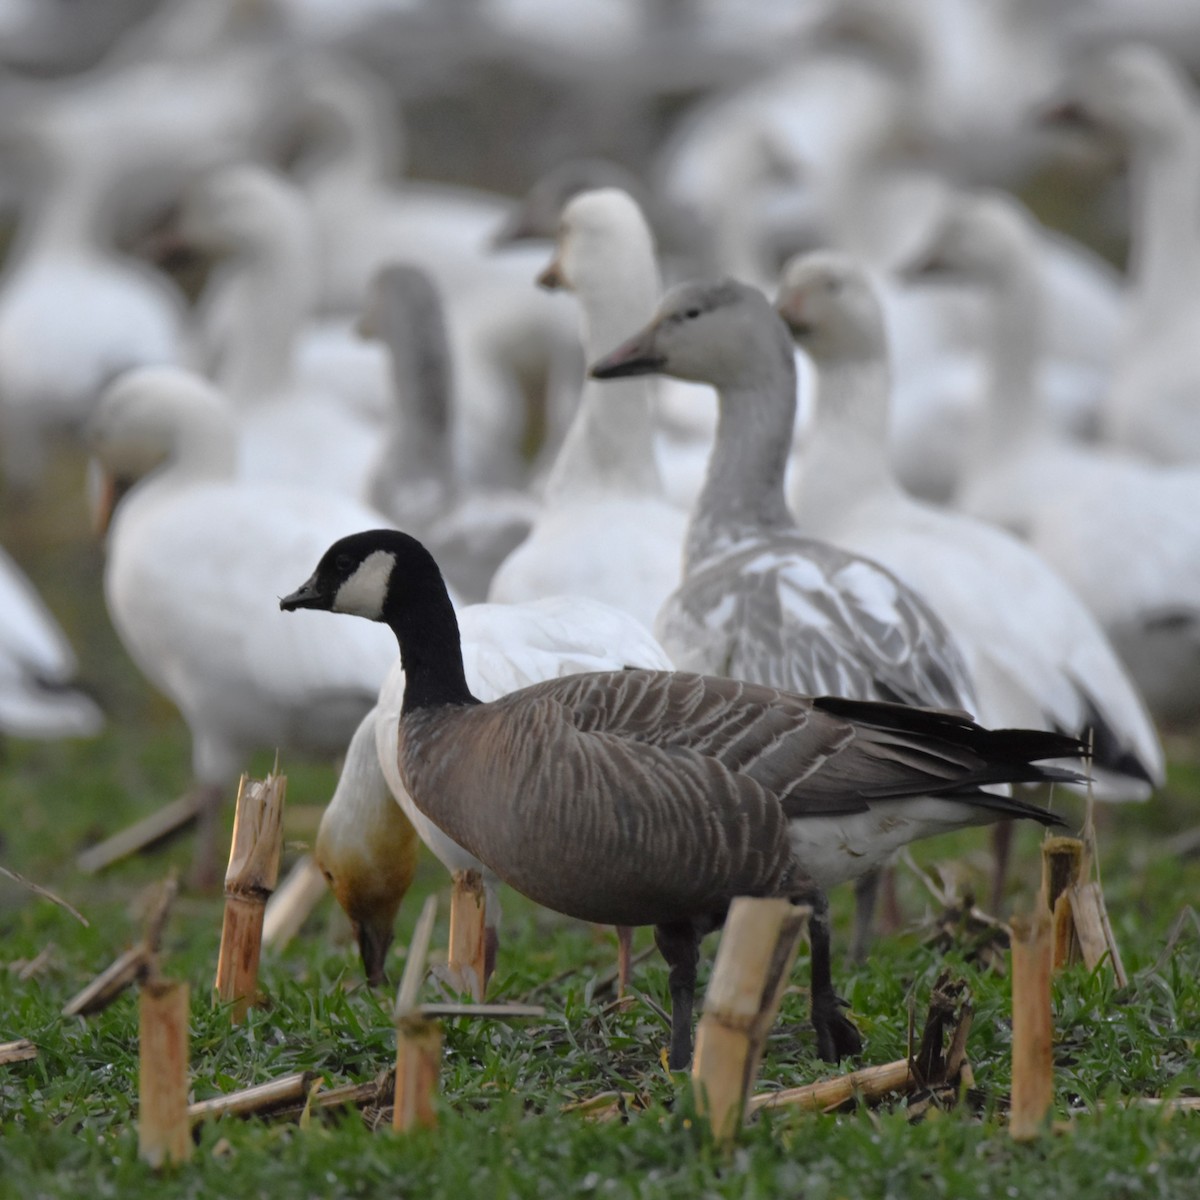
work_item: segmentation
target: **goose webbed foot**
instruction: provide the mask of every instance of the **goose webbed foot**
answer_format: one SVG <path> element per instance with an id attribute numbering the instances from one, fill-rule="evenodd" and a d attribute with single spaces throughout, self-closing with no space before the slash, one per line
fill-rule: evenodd
<path id="1" fill-rule="evenodd" d="M 671 997 L 671 1032 L 668 1066 L 671 1071 L 687 1069 L 692 1057 L 692 1019 L 700 934 L 690 922 L 656 926 L 654 930 L 655 942 L 669 967 L 669 989 Z"/>
<path id="2" fill-rule="evenodd" d="M 831 974 L 831 958 L 828 902 L 820 890 L 814 887 L 795 898 L 812 906 L 809 928 L 811 951 L 811 1020 L 817 1036 L 817 1051 L 823 1060 L 836 1063 L 844 1057 L 860 1054 L 863 1046 L 861 1035 L 854 1025 L 841 1011 L 849 1005 L 834 991 Z"/>
<path id="3" fill-rule="evenodd" d="M 863 1047 L 861 1034 L 841 1010 L 848 1007 L 848 1002 L 830 991 L 823 994 L 813 993 L 811 1019 L 817 1038 L 817 1052 L 824 1062 L 839 1063 L 843 1057 L 859 1055 Z"/>

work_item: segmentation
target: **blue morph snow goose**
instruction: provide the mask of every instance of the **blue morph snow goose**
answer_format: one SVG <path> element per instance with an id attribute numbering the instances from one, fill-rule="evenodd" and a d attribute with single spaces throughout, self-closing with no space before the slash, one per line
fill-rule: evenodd
<path id="1" fill-rule="evenodd" d="M 857 1051 L 861 1042 L 832 989 L 823 898 L 802 864 L 805 844 L 814 829 L 839 814 L 937 804 L 986 820 L 1005 814 L 1055 822 L 1045 810 L 978 790 L 991 782 L 1057 778 L 1064 773 L 1033 762 L 1081 750 L 1073 738 L 1040 732 L 984 730 L 958 714 L 886 704 L 804 697 L 724 678 L 637 669 L 573 675 L 521 689 L 491 703 L 480 702 L 467 685 L 456 615 L 435 561 L 416 539 L 390 530 L 371 530 L 339 540 L 326 551 L 309 580 L 279 602 L 284 610 L 321 609 L 386 622 L 397 638 L 406 676 L 397 747 L 398 768 L 415 808 L 517 890 L 550 908 L 584 920 L 621 925 L 654 924 L 656 940 L 670 967 L 672 1069 L 684 1067 L 691 1056 L 691 1018 L 699 940 L 720 922 L 735 895 L 778 895 L 814 901 L 812 1006 L 820 1053 L 829 1059 Z"/>
<path id="2" fill-rule="evenodd" d="M 790 335 L 764 295 L 746 284 L 686 284 L 667 295 L 652 325 L 591 368 L 596 377 L 653 372 L 714 385 L 718 391 L 718 426 L 707 475 L 689 524 L 682 579 L 659 613 L 656 631 L 677 667 L 731 676 L 794 691 L 975 710 L 974 694 L 964 663 L 945 627 L 922 598 L 877 563 L 801 533 L 786 506 L 784 481 L 796 411 L 796 376 Z M 853 820 L 835 832 L 850 852 L 815 855 L 808 868 L 824 887 L 859 877 L 859 919 L 853 944 L 856 957 L 866 952 L 874 894 L 874 876 L 865 872 L 877 856 L 865 847 L 879 832 Z M 917 835 L 895 825 L 895 845 Z"/>

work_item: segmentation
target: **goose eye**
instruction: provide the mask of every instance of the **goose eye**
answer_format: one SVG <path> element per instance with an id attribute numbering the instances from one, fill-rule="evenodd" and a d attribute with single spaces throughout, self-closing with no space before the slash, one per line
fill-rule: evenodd
<path id="1" fill-rule="evenodd" d="M 684 313 L 684 317 L 687 319 L 693 319 L 698 318 L 702 311 L 697 307 L 688 308 Z"/>
<path id="2" fill-rule="evenodd" d="M 351 556 L 347 554 L 340 554 L 335 561 L 335 566 L 339 573 L 344 574 L 349 574 L 353 564 Z"/>

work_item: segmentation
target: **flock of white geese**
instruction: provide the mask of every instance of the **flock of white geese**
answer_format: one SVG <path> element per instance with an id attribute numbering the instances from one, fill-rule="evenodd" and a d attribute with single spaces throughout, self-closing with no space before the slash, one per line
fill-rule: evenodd
<path id="1" fill-rule="evenodd" d="M 788 818 L 796 861 L 822 888 L 859 878 L 866 939 L 874 868 L 912 838 L 1011 815 L 1053 819 L 997 783 L 1072 777 L 1071 738 L 1090 746 L 1089 780 L 1100 800 L 1146 800 L 1165 779 L 1157 723 L 1190 727 L 1200 713 L 1200 102 L 1184 67 L 1150 43 L 1101 40 L 1134 31 L 1130 8 L 1098 3 L 1076 23 L 997 0 L 987 30 L 971 27 L 966 0 L 814 3 L 787 39 L 775 5 L 737 32 L 720 4 L 703 17 L 728 39 L 724 84 L 702 92 L 638 172 L 595 158 L 583 139 L 522 201 L 405 176 L 398 113 L 384 81 L 330 42 L 399 18 L 378 6 L 269 5 L 286 37 L 240 32 L 233 9 L 166 2 L 88 69 L 54 79 L 0 76 L 0 189 L 16 215 L 0 278 L 0 462 L 8 505 L 45 495 L 45 464 L 65 436 L 88 447 L 93 508 L 107 539 L 104 594 L 112 624 L 139 671 L 177 706 L 189 729 L 202 828 L 196 874 L 213 877 L 218 812 L 254 750 L 276 748 L 344 759 L 315 853 L 378 979 L 420 839 L 451 872 L 482 869 L 494 956 L 499 882 L 522 876 L 479 830 L 447 830 L 413 788 L 404 763 L 406 682 L 393 637 L 376 625 L 277 608 L 336 541 L 367 530 L 404 529 L 433 553 L 454 604 L 469 695 L 484 701 L 581 672 L 700 672 L 797 694 L 970 713 L 983 727 L 1056 733 L 1057 767 L 1029 768 L 1032 750 L 962 776 L 973 800 L 906 785 L 905 799 L 846 767 L 839 797 Z M 76 657 L 32 583 L 0 548 L 0 732 L 21 738 L 96 735 L 106 715 L 75 679 Z M 1038 221 L 1015 191 L 1051 145 L 1088 164 L 1119 153 L 1127 188 L 1125 273 Z M 532 41 L 520 17 L 498 2 L 462 18 L 531 56 L 560 53 L 564 29 Z M 651 902 L 590 908 L 656 924 L 683 1013 L 687 954 Z M 363 599 L 371 546 L 320 604 L 395 624 Z M 648 115 L 654 93 L 646 67 L 611 81 L 629 121 Z M 585 771 L 557 802 L 581 822 L 608 797 Z M 619 60 L 628 12 L 596 21 L 593 60 Z M 183 247 L 206 265 L 199 279 L 154 264 Z M 813 1021 L 837 1054 L 855 1040 L 816 1012 Z M 897 772 L 921 754 L 896 733 Z"/>

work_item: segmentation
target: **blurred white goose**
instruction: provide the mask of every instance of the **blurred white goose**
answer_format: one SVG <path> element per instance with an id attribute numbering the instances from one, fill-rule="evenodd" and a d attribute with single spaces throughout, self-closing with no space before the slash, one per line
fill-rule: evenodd
<path id="1" fill-rule="evenodd" d="M 353 338 L 347 328 L 338 336 L 325 329 L 325 355 L 334 357 L 334 370 L 326 372 L 325 385 L 340 376 L 361 383 L 361 375 L 345 372 L 344 356 L 368 357 L 375 371 L 368 393 L 359 395 L 312 385 L 297 370 L 300 334 L 315 305 L 318 282 L 313 225 L 303 195 L 279 175 L 257 165 L 245 164 L 213 171 L 188 193 L 180 223 L 185 241 L 227 258 L 216 266 L 199 304 L 200 357 L 205 371 L 232 401 L 239 415 L 242 471 L 259 480 L 294 483 L 318 481 L 322 487 L 362 497 L 379 440 L 378 414 L 387 409 L 386 365 L 378 349 Z M 310 363 L 310 372 L 321 374 L 319 364 Z"/>
<path id="2" fill-rule="evenodd" d="M 852 259 L 831 252 L 795 259 L 785 270 L 778 306 L 797 340 L 814 360 L 818 376 L 817 417 L 791 499 L 804 528 L 878 560 L 927 596 L 962 648 L 978 694 L 980 719 L 994 725 L 1056 729 L 1094 740 L 1093 772 L 1098 795 L 1110 798 L 1144 798 L 1163 778 L 1162 749 L 1140 698 L 1094 619 L 1068 586 L 1032 551 L 1000 529 L 914 501 L 895 484 L 885 453 L 888 395 L 887 347 L 879 304 L 865 274 Z"/>
<path id="3" fill-rule="evenodd" d="M 30 115 L 16 119 L 22 147 L 30 153 L 30 194 L 25 196 L 15 242 L 8 255 L 0 285 L 0 450 L 8 486 L 31 487 L 41 475 L 47 434 L 55 430 L 76 430 L 86 417 L 100 388 L 116 373 L 138 364 L 179 361 L 183 348 L 184 301 L 175 287 L 151 268 L 117 253 L 112 245 L 111 174 L 102 146 L 69 136 L 70 132 Z"/>
<path id="4" fill-rule="evenodd" d="M 1089 60 L 1070 83 L 1050 117 L 1088 128 L 1116 141 L 1129 157 L 1133 208 L 1129 270 L 1131 291 L 1124 334 L 1103 415 L 1105 435 L 1116 443 L 1164 462 L 1200 461 L 1200 353 L 1195 334 L 1200 321 L 1200 114 L 1194 90 L 1182 71 L 1162 54 L 1142 44 L 1113 48 Z"/>
<path id="5" fill-rule="evenodd" d="M 332 756 L 343 751 L 364 714 L 371 709 L 395 653 L 386 636 L 369 626 L 330 634 L 329 628 L 301 630 L 278 612 L 271 600 L 287 588 L 286 581 L 329 535 L 380 523 L 372 509 L 332 493 L 238 480 L 235 420 L 226 399 L 204 380 L 180 369 L 146 368 L 123 375 L 104 392 L 90 428 L 93 453 L 104 474 L 119 487 L 135 485 L 116 507 L 108 542 L 104 591 L 111 619 L 128 652 L 146 677 L 176 703 L 193 736 L 193 777 L 200 806 L 202 836 L 196 852 L 197 876 L 212 878 L 216 813 L 251 751 L 270 747 Z"/>
<path id="6" fill-rule="evenodd" d="M 48 738 L 96 735 L 105 722 L 99 707 L 74 684 L 77 662 L 65 635 L 30 582 L 6 551 L 0 548 L 0 679 L 0 733 L 29 738 Z"/>
<path id="7" fill-rule="evenodd" d="M 437 553 L 447 580 L 467 602 L 483 600 L 498 565 L 527 537 L 539 506 L 528 493 L 511 489 L 469 488 L 459 478 L 453 442 L 457 410 L 451 356 L 440 297 L 430 277 L 419 267 L 398 264 L 382 269 L 373 281 L 359 325 L 361 335 L 380 339 L 387 346 L 392 368 L 393 401 L 386 433 L 371 474 L 368 497 L 375 506 Z"/>
<path id="8" fill-rule="evenodd" d="M 1150 707 L 1158 718 L 1191 722 L 1200 712 L 1200 527 L 1194 517 L 1200 509 L 1200 469 L 1154 465 L 1117 449 L 1082 445 L 1064 438 L 1046 419 L 1034 390 L 1034 365 L 1041 326 L 1041 295 L 1035 265 L 1037 242 L 1031 218 L 1015 201 L 999 194 L 960 198 L 926 253 L 936 268 L 969 273 L 993 289 L 995 310 L 992 393 L 976 449 L 964 473 L 960 506 L 967 512 L 1002 525 L 1026 539 L 1080 595 L 1110 637 Z"/>
<path id="9" fill-rule="evenodd" d="M 500 602 L 517 602 L 560 593 L 588 596 L 622 608 L 650 628 L 661 604 L 677 584 L 687 515 L 666 500 L 655 454 L 648 388 L 645 380 L 623 380 L 609 385 L 589 379 L 584 385 L 577 412 L 545 484 L 542 507 L 528 539 L 503 562 L 493 578 L 489 599 Z M 603 189 L 577 196 L 564 209 L 555 259 L 539 278 L 544 286 L 569 287 L 580 297 L 583 338 L 589 361 L 610 350 L 648 319 L 657 300 L 658 278 L 650 232 L 633 199 L 616 189 Z"/>
<path id="10" fill-rule="evenodd" d="M 456 431 L 456 451 L 465 480 L 484 484 L 523 485 L 530 474 L 524 446 L 529 424 L 528 397 L 543 398 L 553 408 L 569 356 L 571 330 L 564 314 L 528 284 L 539 265 L 537 250 L 519 247 L 491 254 L 491 238 L 511 204 L 485 192 L 398 179 L 403 136 L 393 113 L 391 96 L 377 79 L 340 63 L 312 64 L 304 76 L 305 108 L 311 120 L 315 144 L 298 165 L 316 224 L 320 251 L 322 308 L 333 313 L 359 312 L 374 273 L 390 263 L 404 260 L 430 272 L 443 298 L 465 417 Z"/>

